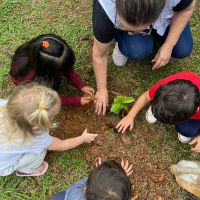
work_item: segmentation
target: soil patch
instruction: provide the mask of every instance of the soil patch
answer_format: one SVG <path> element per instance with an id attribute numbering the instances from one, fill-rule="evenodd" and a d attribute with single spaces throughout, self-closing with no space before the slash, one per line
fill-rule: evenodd
<path id="1" fill-rule="evenodd" d="M 128 159 L 134 166 L 134 172 L 130 178 L 133 185 L 133 199 L 142 200 L 146 199 L 151 200 L 160 200 L 164 199 L 168 200 L 173 199 L 183 199 L 181 193 L 180 189 L 177 185 L 173 177 L 169 171 L 169 166 L 173 164 L 169 154 L 168 156 L 165 151 L 164 144 L 162 144 L 162 137 L 160 138 L 159 124 L 152 127 L 146 123 L 141 126 L 136 126 L 133 132 L 128 132 L 123 136 L 117 133 L 114 128 L 119 120 L 119 118 L 108 112 L 105 116 L 96 116 L 94 113 L 94 106 L 91 104 L 85 107 L 68 107 L 64 108 L 59 122 L 59 128 L 56 128 L 52 133 L 60 138 L 72 137 L 80 135 L 87 126 L 89 132 L 99 134 L 98 139 L 93 144 L 89 144 L 84 154 L 85 160 L 94 167 L 95 159 L 100 156 L 103 160 L 112 159 L 120 161 L 122 157 Z M 144 122 L 143 118 L 139 120 Z M 144 116 L 144 113 L 141 114 Z"/>

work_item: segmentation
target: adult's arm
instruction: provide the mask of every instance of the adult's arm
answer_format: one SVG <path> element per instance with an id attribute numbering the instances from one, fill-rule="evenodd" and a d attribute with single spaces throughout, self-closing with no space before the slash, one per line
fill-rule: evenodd
<path id="1" fill-rule="evenodd" d="M 96 105 L 95 112 L 98 114 L 102 113 L 105 114 L 108 103 L 107 79 L 107 69 L 108 59 L 111 42 L 114 37 L 114 31 L 115 31 L 113 23 L 111 22 L 109 18 L 100 4 L 98 0 L 94 0 L 93 3 L 93 17 L 92 15 L 93 27 L 94 40 L 93 47 L 93 65 L 96 81 L 97 88 L 96 97 Z"/>
<path id="2" fill-rule="evenodd" d="M 94 38 L 93 51 L 93 67 L 95 75 L 97 88 L 96 97 L 96 105 L 95 112 L 98 114 L 102 113 L 105 114 L 107 105 L 108 105 L 108 99 L 107 80 L 107 69 L 108 59 L 111 42 L 109 43 L 103 43 L 99 42 L 96 38 Z"/>
<path id="3" fill-rule="evenodd" d="M 193 0 L 191 4 L 186 8 L 183 10 L 179 11 L 175 11 L 171 21 L 170 26 L 169 32 L 165 42 L 164 43 L 159 50 L 154 59 L 153 62 L 155 62 L 153 69 L 157 69 L 166 65 L 169 61 L 170 60 L 172 51 L 174 47 L 178 41 L 180 36 L 188 22 L 194 10 L 195 6 L 196 0 Z"/>

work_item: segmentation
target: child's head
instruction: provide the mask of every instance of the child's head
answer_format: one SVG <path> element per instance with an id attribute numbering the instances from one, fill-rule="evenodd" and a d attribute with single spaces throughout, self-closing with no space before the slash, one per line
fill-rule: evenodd
<path id="1" fill-rule="evenodd" d="M 129 200 L 131 196 L 131 184 L 129 179 L 124 171 L 121 166 L 114 161 L 110 160 L 104 162 L 93 171 L 90 175 L 87 182 L 86 191 L 86 196 L 87 200 Z"/>
<path id="2" fill-rule="evenodd" d="M 161 86 L 155 93 L 154 99 L 151 103 L 152 109 L 152 111 L 155 117 L 156 118 L 160 121 L 166 123 L 173 124 L 189 119 L 197 110 L 200 103 L 200 95 L 199 90 L 191 81 L 185 80 L 174 80 L 176 81 L 172 81 L 167 84 Z"/>
<path id="3" fill-rule="evenodd" d="M 9 98 L 6 106 L 4 110 L 5 115 L 2 120 L 6 122 L 4 127 L 6 131 L 4 135 L 8 140 L 12 140 L 18 138 L 25 140 L 34 136 L 34 129 L 45 129 L 47 130 L 53 127 L 53 119 L 56 114 L 58 114 L 61 105 L 59 96 L 54 90 L 46 87 L 38 85 L 34 83 L 29 83 L 29 84 L 18 86 L 14 92 Z"/>
<path id="4" fill-rule="evenodd" d="M 30 77 L 31 81 L 34 78 L 38 78 L 42 79 L 50 84 L 56 90 L 59 86 L 60 82 L 61 74 L 68 75 L 68 70 L 73 67 L 75 59 L 74 53 L 70 46 L 62 39 L 60 37 L 53 34 L 47 34 L 45 35 L 41 35 L 18 47 L 12 59 L 11 67 L 10 72 L 11 76 L 18 78 L 23 77 L 31 70 L 35 69 L 34 77 Z"/>

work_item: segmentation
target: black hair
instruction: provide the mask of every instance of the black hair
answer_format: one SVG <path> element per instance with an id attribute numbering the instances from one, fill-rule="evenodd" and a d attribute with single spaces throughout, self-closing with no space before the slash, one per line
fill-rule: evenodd
<path id="1" fill-rule="evenodd" d="M 182 79 L 178 80 L 172 81 L 167 84 L 163 85 L 155 92 L 154 99 L 151 101 L 152 111 L 155 117 L 156 118 L 160 121 L 165 123 L 174 124 L 188 119 L 194 115 L 194 114 L 197 110 L 200 103 L 200 95 L 198 87 L 194 85 L 191 81 L 187 80 L 183 80 Z"/>
<path id="2" fill-rule="evenodd" d="M 86 189 L 86 199 L 89 200 L 129 200 L 131 196 L 131 184 L 129 179 L 126 174 L 122 168 L 117 162 L 112 160 L 109 160 L 104 162 L 93 171 L 90 175 L 87 182 Z"/>
<path id="3" fill-rule="evenodd" d="M 149 24 L 153 23 L 159 16 L 161 13 L 164 7 L 165 3 L 166 0 L 116 0 L 116 5 L 117 13 L 127 22 L 132 25 L 136 25 L 136 26 L 140 25 Z"/>
<path id="4" fill-rule="evenodd" d="M 15 78 L 20 78 L 25 76 L 30 70 L 35 69 L 36 73 L 34 79 L 35 80 L 42 80 L 50 84 L 54 89 L 58 89 L 61 81 L 61 75 L 68 77 L 69 69 L 73 68 L 74 63 L 75 59 L 74 53 L 71 47 L 60 37 L 56 35 L 52 34 L 44 34 L 46 35 L 41 35 L 29 41 L 17 48 L 12 58 L 10 70 L 10 75 Z M 48 47 L 45 48 L 42 44 L 44 41 L 48 43 Z"/>

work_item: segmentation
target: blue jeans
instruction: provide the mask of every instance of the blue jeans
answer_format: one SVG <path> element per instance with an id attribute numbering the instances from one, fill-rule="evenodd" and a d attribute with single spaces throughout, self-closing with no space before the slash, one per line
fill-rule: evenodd
<path id="1" fill-rule="evenodd" d="M 178 132 L 182 135 L 186 137 L 193 137 L 199 135 L 200 135 L 200 120 L 188 119 L 190 120 L 187 120 L 183 122 L 176 124 L 176 127 L 175 125 L 177 132 Z"/>
<path id="2" fill-rule="evenodd" d="M 169 26 L 163 36 L 158 35 L 155 29 L 154 28 L 151 34 L 151 35 L 144 36 L 140 34 L 128 35 L 128 33 L 127 32 L 116 29 L 115 32 L 115 39 L 118 43 L 119 48 L 122 54 L 129 58 L 127 59 L 138 61 L 138 60 L 142 60 L 152 54 L 154 43 L 154 41 L 158 42 L 161 46 L 165 41 L 168 35 L 169 30 Z M 192 35 L 189 24 L 188 23 L 180 36 L 178 41 L 176 45 L 174 47 L 172 53 L 172 57 L 181 59 L 186 57 L 190 55 L 192 51 L 193 46 L 193 42 Z"/>

